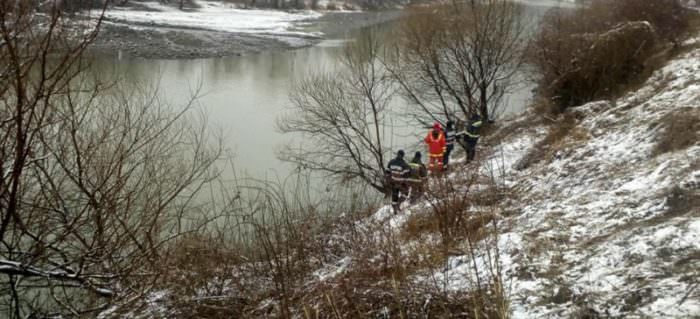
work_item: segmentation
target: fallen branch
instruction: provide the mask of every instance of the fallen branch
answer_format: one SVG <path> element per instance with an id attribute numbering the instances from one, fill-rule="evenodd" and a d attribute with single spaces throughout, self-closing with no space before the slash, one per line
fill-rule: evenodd
<path id="1" fill-rule="evenodd" d="M 71 281 L 79 283 L 84 287 L 103 297 L 111 297 L 114 295 L 114 291 L 108 288 L 100 287 L 96 285 L 87 279 L 77 275 L 78 274 L 62 271 L 53 271 L 45 270 L 18 262 L 4 260 L 0 260 L 0 273 L 3 274 L 14 275 L 26 277 L 38 277 L 62 281 Z"/>

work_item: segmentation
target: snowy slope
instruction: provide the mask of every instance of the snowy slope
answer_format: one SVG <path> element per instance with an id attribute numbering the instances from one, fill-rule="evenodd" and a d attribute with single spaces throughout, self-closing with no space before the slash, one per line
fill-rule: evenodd
<path id="1" fill-rule="evenodd" d="M 679 56 L 654 74 L 642 88 L 616 101 L 599 101 L 569 110 L 580 117 L 576 137 L 567 137 L 555 157 L 544 163 L 519 172 L 507 165 L 510 180 L 521 193 L 514 206 L 521 214 L 501 222 L 511 231 L 501 237 L 502 250 L 510 253 L 504 260 L 515 318 L 568 317 L 584 313 L 616 317 L 687 318 L 700 315 L 700 290 L 696 290 L 700 265 L 700 207 L 691 200 L 690 207 L 678 208 L 678 194 L 697 196 L 698 189 L 693 189 L 700 177 L 700 141 L 688 148 L 654 156 L 654 151 L 670 113 L 677 112 L 700 118 L 700 49 Z M 502 146 L 510 156 L 524 156 L 523 145 L 532 144 L 543 135 L 532 132 L 533 140 L 517 136 Z"/>
<path id="2" fill-rule="evenodd" d="M 654 152 L 669 124 L 665 122 L 671 115 L 700 117 L 700 52 L 695 39 L 686 43 L 697 48 L 676 58 L 659 70 L 639 89 L 615 101 L 600 101 L 573 108 L 567 111 L 579 120 L 569 136 L 557 143 L 554 155 L 523 170 L 517 170 L 518 165 L 547 133 L 542 127 L 532 127 L 509 137 L 493 149 L 484 166 L 502 174 L 503 182 L 518 195 L 506 208 L 518 212 L 500 220 L 500 229 L 505 230 L 497 241 L 502 255 L 501 260 L 514 318 L 575 318 L 579 317 L 656 318 L 697 318 L 700 314 L 700 289 L 698 285 L 700 266 L 700 201 L 687 199 L 700 197 L 700 140 L 687 148 L 659 154 Z M 472 266 L 468 256 L 451 256 L 446 269 L 435 269 L 430 278 L 446 278 L 449 291 L 468 290 L 473 287 L 469 279 Z M 396 229 L 425 203 L 421 203 L 396 216 L 391 215 L 389 207 L 381 208 L 373 217 Z M 476 262 L 487 277 L 488 264 L 485 255 L 479 255 Z M 426 275 L 417 275 L 416 280 L 426 280 Z"/>

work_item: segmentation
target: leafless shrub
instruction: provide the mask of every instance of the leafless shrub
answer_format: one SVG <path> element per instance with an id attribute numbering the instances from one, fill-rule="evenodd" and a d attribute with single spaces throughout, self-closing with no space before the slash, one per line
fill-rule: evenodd
<path id="1" fill-rule="evenodd" d="M 168 290 L 168 305 L 173 313 L 183 317 L 206 317 L 210 318 L 231 317 L 241 317 L 246 309 L 253 301 L 252 278 L 247 278 L 242 266 L 246 261 L 242 247 L 234 247 L 229 243 L 209 234 L 193 233 L 180 238 L 173 243 L 167 264 L 161 266 L 165 274 L 163 278 L 164 283 L 160 288 Z"/>
<path id="2" fill-rule="evenodd" d="M 616 1 L 606 0 L 600 3 L 601 6 L 605 5 L 619 20 L 626 21 L 646 21 L 652 24 L 662 38 L 670 42 L 676 43 L 688 35 L 692 11 L 687 9 L 677 0 L 658 0 L 648 1 L 620 0 Z"/>
<path id="3" fill-rule="evenodd" d="M 495 172 L 491 172 L 477 163 L 473 163 L 470 170 L 460 176 L 454 176 L 450 179 L 439 179 L 432 182 L 426 197 L 438 225 L 440 242 L 438 249 L 441 251 L 445 269 L 444 278 L 435 278 L 435 288 L 447 298 L 450 294 L 448 290 L 449 279 L 447 273 L 450 257 L 463 256 L 471 269 L 466 278 L 472 287 L 468 290 L 470 311 L 474 317 L 508 318 L 510 314 L 509 308 L 508 293 L 503 286 L 498 243 L 498 211 L 505 191 L 495 179 Z M 484 266 L 488 269 L 480 269 Z"/>
<path id="4" fill-rule="evenodd" d="M 545 18 L 543 24 L 550 23 L 554 25 L 543 26 L 542 31 L 535 39 L 530 49 L 530 59 L 539 71 L 542 92 L 553 99 L 562 111 L 566 107 L 584 103 L 599 98 L 611 96 L 620 85 L 628 83 L 644 70 L 645 61 L 655 52 L 655 32 L 650 25 L 641 22 L 632 24 L 623 24 L 603 33 L 586 33 L 568 34 L 555 24 L 570 23 L 568 18 L 557 17 L 553 19 Z"/>
<path id="5" fill-rule="evenodd" d="M 535 66 L 542 94 L 554 100 L 560 111 L 567 107 L 584 103 L 598 98 L 611 97 L 631 84 L 641 81 L 650 74 L 649 69 L 658 65 L 658 53 L 662 48 L 665 41 L 677 42 L 688 29 L 691 15 L 675 0 L 636 1 L 632 0 L 619 1 L 597 0 L 587 6 L 574 10 L 550 10 L 541 23 L 539 32 L 530 43 L 527 55 L 528 61 Z"/>
<path id="6" fill-rule="evenodd" d="M 514 83 L 513 79 L 521 64 L 521 49 L 523 45 L 522 7 L 514 2 L 502 0 L 479 0 L 412 8 L 400 26 L 395 54 L 390 60 L 389 69 L 402 90 L 403 96 L 416 107 L 411 115 L 423 123 L 447 119 L 453 120 L 459 114 L 465 118 L 477 113 L 487 120 L 496 116 L 504 95 Z"/>
<path id="7" fill-rule="evenodd" d="M 496 248 L 484 255 L 484 248 L 492 244 L 496 232 L 494 214 L 485 212 L 476 213 L 467 208 L 463 192 L 441 194 L 450 198 L 437 206 L 449 210 L 459 208 L 455 213 L 445 211 L 440 217 L 430 216 L 437 221 L 436 238 L 443 232 L 452 239 L 432 241 L 430 234 L 416 241 L 406 237 L 404 232 L 398 232 L 387 221 L 375 220 L 375 216 L 368 217 L 369 208 L 365 213 L 351 214 L 338 218 L 324 218 L 319 206 L 309 204 L 304 198 L 284 190 L 290 187 L 258 185 L 253 192 L 261 196 L 252 196 L 242 211 L 253 212 L 249 220 L 254 239 L 248 248 L 243 249 L 246 261 L 233 267 L 235 272 L 242 272 L 255 279 L 241 288 L 250 304 L 243 306 L 243 316 L 259 316 L 319 318 L 369 317 L 380 316 L 477 318 L 484 317 L 505 318 L 507 313 L 507 297 L 499 281 L 500 275 L 485 276 L 473 279 L 475 289 L 465 292 L 451 292 L 429 280 L 417 280 L 417 275 L 428 270 L 443 268 L 447 259 L 455 253 L 490 259 L 494 269 L 478 270 L 482 274 L 498 274 Z M 497 205 L 497 199 L 483 200 L 480 205 Z M 464 218 L 456 226 L 446 224 L 458 217 Z M 441 248 L 448 241 L 452 247 L 449 251 Z M 237 306 L 236 299 L 225 299 Z M 266 218 L 256 220 L 255 215 Z"/>
<path id="8" fill-rule="evenodd" d="M 685 149 L 696 144 L 700 141 L 700 114 L 695 107 L 681 107 L 663 117 L 660 124 L 662 131 L 661 138 L 657 143 L 655 148 L 653 154 L 657 156 L 666 153 Z"/>
<path id="9" fill-rule="evenodd" d="M 0 191 L 0 290 L 0 313 L 9 318 L 56 316 L 90 316 L 109 307 L 114 315 L 149 293 L 160 275 L 159 264 L 167 254 L 163 247 L 186 231 L 202 224 L 188 213 L 202 206 L 194 204 L 202 188 L 217 175 L 212 166 L 219 153 L 205 129 L 205 118 L 189 117 L 190 101 L 178 110 L 162 102 L 152 90 L 108 86 L 87 76 L 86 65 L 82 55 L 99 30 L 100 21 L 86 33 L 73 34 L 59 7 L 47 15 L 36 15 L 36 2 L 4 2 L 0 3 L 0 17 L 3 21 L 0 31 Z"/>
<path id="10" fill-rule="evenodd" d="M 567 113 L 556 118 L 554 122 L 550 124 L 550 128 L 546 136 L 534 145 L 528 152 L 516 165 L 516 169 L 521 170 L 526 169 L 534 165 L 543 161 L 547 162 L 553 159 L 557 152 L 564 150 L 568 146 L 565 142 L 573 139 L 573 143 L 579 143 L 589 139 L 588 135 L 584 132 L 576 129 L 578 121 L 573 114 Z"/>
<path id="11" fill-rule="evenodd" d="M 300 150 L 289 146 L 279 153 L 282 159 L 296 164 L 301 168 L 314 170 L 334 177 L 340 182 L 360 181 L 383 193 L 387 193 L 388 185 L 384 173 L 385 158 L 388 154 L 389 104 L 393 92 L 393 88 L 378 64 L 380 49 L 377 37 L 371 34 L 366 37 L 348 45 L 345 50 L 342 60 L 342 69 L 339 74 L 324 73 L 314 74 L 304 80 L 294 89 L 291 97 L 293 105 L 293 113 L 281 120 L 278 125 L 282 132 L 301 134 L 306 141 Z"/>

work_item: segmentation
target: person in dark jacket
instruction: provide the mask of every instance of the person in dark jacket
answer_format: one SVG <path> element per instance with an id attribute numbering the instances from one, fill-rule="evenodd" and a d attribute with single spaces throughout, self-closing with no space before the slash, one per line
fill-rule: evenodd
<path id="1" fill-rule="evenodd" d="M 475 157 L 476 147 L 478 141 L 480 137 L 479 132 L 482 125 L 482 120 L 480 116 L 476 113 L 471 115 L 464 132 L 464 140 L 466 148 L 467 156 L 467 162 L 471 162 Z"/>
<path id="2" fill-rule="evenodd" d="M 389 176 L 389 182 L 392 193 L 392 205 L 395 215 L 400 211 L 400 205 L 404 198 L 402 198 L 402 192 L 405 192 L 406 186 L 406 181 L 411 171 L 410 167 L 403 158 L 405 154 L 403 150 L 399 150 L 396 157 L 389 162 L 387 168 L 387 172 Z"/>
<path id="3" fill-rule="evenodd" d="M 426 166 L 422 162 L 422 155 L 420 151 L 419 151 L 415 153 L 415 154 L 409 165 L 411 168 L 411 177 L 417 179 L 419 179 L 426 178 L 428 174 Z"/>
<path id="4" fill-rule="evenodd" d="M 426 166 L 422 162 L 421 158 L 422 156 L 421 152 L 416 152 L 413 158 L 410 162 L 409 165 L 411 168 L 410 180 L 409 181 L 411 186 L 410 199 L 412 203 L 422 196 L 424 190 L 424 186 L 428 173 Z"/>
<path id="5" fill-rule="evenodd" d="M 454 123 L 451 121 L 447 121 L 445 131 L 445 136 L 446 148 L 443 159 L 443 169 L 447 169 L 448 167 L 450 154 L 454 148 L 454 146 L 456 139 L 456 133 L 454 127 Z"/>

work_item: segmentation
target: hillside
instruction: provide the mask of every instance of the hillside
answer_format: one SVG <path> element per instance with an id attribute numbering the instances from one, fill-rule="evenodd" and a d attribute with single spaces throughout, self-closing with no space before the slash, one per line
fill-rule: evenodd
<path id="1" fill-rule="evenodd" d="M 599 101 L 571 109 L 564 120 L 544 130 L 532 127 L 521 129 L 505 138 L 497 153 L 507 154 L 511 161 L 506 164 L 508 184 L 518 196 L 510 205 L 516 214 L 501 221 L 508 232 L 501 234 L 504 250 L 511 253 L 512 264 L 504 266 L 512 286 L 511 297 L 515 317 L 579 317 L 586 312 L 590 316 L 618 317 L 623 316 L 688 318 L 700 314 L 700 291 L 696 290 L 700 256 L 698 241 L 700 234 L 700 92 L 700 53 L 697 38 L 685 43 L 692 50 L 681 55 L 656 72 L 642 87 L 615 101 Z M 510 125 L 524 127 L 523 119 Z"/>
<path id="2" fill-rule="evenodd" d="M 180 260 L 167 268 L 168 276 L 136 307 L 129 307 L 127 318 L 174 317 L 408 318 L 696 318 L 700 312 L 700 291 L 697 280 L 700 267 L 700 78 L 700 36 L 684 42 L 671 60 L 655 71 L 646 81 L 615 100 L 598 101 L 571 108 L 557 118 L 543 116 L 533 108 L 517 118 L 501 121 L 481 143 L 477 163 L 464 164 L 460 158 L 447 175 L 432 177 L 426 196 L 393 215 L 390 205 L 330 218 L 310 214 L 268 221 L 268 228 L 255 229 L 260 242 L 246 258 L 242 251 L 206 246 L 206 240 L 184 241 Z M 115 306 L 102 313 L 103 319 L 124 314 Z"/>
<path id="3" fill-rule="evenodd" d="M 685 50 L 659 70 L 641 87 L 614 101 L 599 101 L 572 108 L 562 118 L 541 121 L 533 114 L 504 122 L 484 144 L 488 154 L 479 167 L 471 164 L 447 177 L 459 186 L 454 190 L 480 194 L 497 189 L 479 182 L 492 180 L 511 196 L 501 202 L 495 215 L 499 232 L 497 241 L 483 240 L 475 245 L 475 254 L 469 247 L 473 242 L 465 240 L 451 248 L 446 264 L 434 268 L 410 267 L 408 279 L 418 286 L 428 281 L 446 295 L 454 297 L 476 289 L 475 279 L 491 277 L 495 262 L 491 252 L 500 251 L 500 264 L 504 287 L 514 318 L 596 318 L 600 317 L 687 318 L 700 315 L 700 292 L 697 279 L 700 266 L 700 189 L 700 44 L 696 38 L 684 43 Z M 370 229 L 385 242 L 400 238 L 398 255 L 403 262 L 422 263 L 418 259 L 430 258 L 431 253 L 417 253 L 426 243 L 439 241 L 439 232 L 405 235 L 416 231 L 416 221 L 435 218 L 437 203 L 450 199 L 436 197 L 405 208 L 402 214 L 394 216 L 387 205 L 360 223 L 362 229 Z M 368 268 L 365 262 L 386 260 L 386 251 L 377 252 L 373 258 L 362 257 L 358 250 L 316 272 L 325 287 L 343 287 L 352 281 L 357 289 L 364 288 L 354 276 Z M 412 297 L 427 305 L 437 297 L 428 293 Z M 481 210 L 475 204 L 463 209 L 473 215 Z M 390 306 L 383 306 L 388 316 Z M 450 311 L 453 316 L 461 316 L 458 312 Z M 476 169 L 480 176 L 472 177 Z"/>

